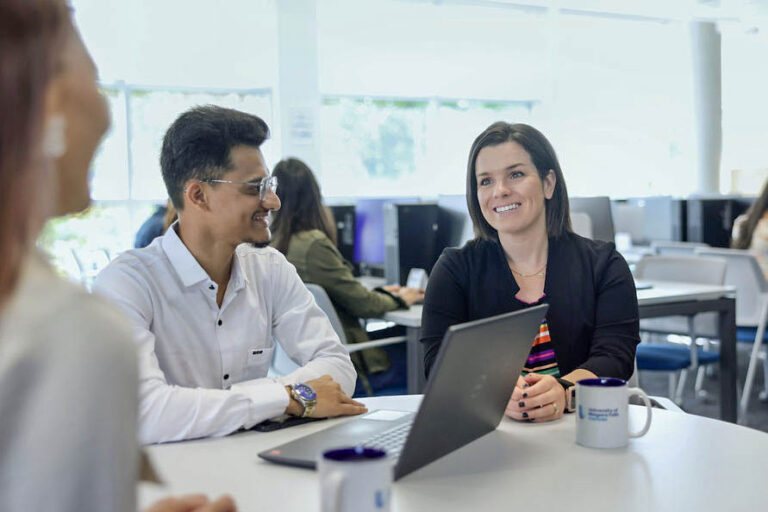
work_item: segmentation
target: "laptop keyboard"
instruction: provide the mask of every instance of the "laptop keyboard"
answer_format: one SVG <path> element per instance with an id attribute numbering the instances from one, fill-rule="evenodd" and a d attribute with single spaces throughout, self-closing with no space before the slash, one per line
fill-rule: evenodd
<path id="1" fill-rule="evenodd" d="M 400 455 L 412 425 L 412 421 L 396 426 L 391 429 L 384 431 L 369 438 L 360 443 L 363 446 L 384 450 L 391 457 L 396 458 Z"/>

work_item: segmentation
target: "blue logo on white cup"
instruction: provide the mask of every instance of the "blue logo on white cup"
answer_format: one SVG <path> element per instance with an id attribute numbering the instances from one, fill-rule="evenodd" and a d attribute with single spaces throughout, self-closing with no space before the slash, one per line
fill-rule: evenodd
<path id="1" fill-rule="evenodd" d="M 377 490 L 375 493 L 375 505 L 377 509 L 381 509 L 385 508 L 386 502 L 384 495 L 384 494 L 381 490 Z"/>
<path id="2" fill-rule="evenodd" d="M 584 419 L 583 408 L 582 410 L 582 405 L 579 405 L 578 407 L 578 411 L 579 419 Z"/>

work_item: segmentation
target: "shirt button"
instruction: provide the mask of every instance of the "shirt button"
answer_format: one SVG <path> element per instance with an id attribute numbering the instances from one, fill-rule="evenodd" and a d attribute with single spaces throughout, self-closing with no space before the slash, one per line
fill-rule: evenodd
<path id="1" fill-rule="evenodd" d="M 229 378 L 229 374 L 224 374 L 223 378 L 225 379 L 223 380 L 228 380 Z"/>
<path id="2" fill-rule="evenodd" d="M 218 324 L 220 327 L 223 323 L 222 320 L 218 320 Z"/>
<path id="3" fill-rule="evenodd" d="M 215 288 L 215 286 L 211 284 L 209 287 L 210 290 L 214 290 Z"/>

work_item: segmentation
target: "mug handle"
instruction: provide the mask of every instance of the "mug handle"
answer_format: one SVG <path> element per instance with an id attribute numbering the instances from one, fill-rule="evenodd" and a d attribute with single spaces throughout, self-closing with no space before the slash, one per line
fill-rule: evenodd
<path id="1" fill-rule="evenodd" d="M 629 432 L 629 437 L 634 438 L 640 437 L 644 435 L 648 432 L 651 423 L 652 415 L 652 408 L 651 403 L 647 395 L 642 389 L 638 388 L 627 388 L 627 398 L 634 396 L 639 396 L 643 401 L 647 409 L 646 421 L 645 424 L 641 430 L 637 432 Z"/>
<path id="2" fill-rule="evenodd" d="M 329 492 L 323 494 L 323 502 L 322 511 L 339 512 L 342 510 L 342 490 L 344 482 L 344 474 L 339 471 L 334 471 L 328 475 L 324 483 L 329 486 Z"/>

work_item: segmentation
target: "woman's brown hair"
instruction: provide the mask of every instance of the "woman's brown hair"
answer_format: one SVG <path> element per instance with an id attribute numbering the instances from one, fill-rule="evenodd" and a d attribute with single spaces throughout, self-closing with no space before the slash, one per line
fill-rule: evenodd
<path id="1" fill-rule="evenodd" d="M 491 240 L 498 240 L 498 235 L 495 229 L 487 222 L 482 213 L 477 196 L 476 162 L 479 152 L 485 147 L 498 145 L 509 142 L 516 142 L 529 154 L 541 180 L 545 178 L 551 169 L 555 175 L 555 187 L 552 198 L 545 201 L 546 228 L 549 237 L 556 238 L 566 233 L 572 232 L 567 189 L 560 165 L 553 147 L 543 134 L 531 126 L 522 123 L 514 124 L 503 122 L 496 122 L 489 126 L 476 138 L 471 147 L 467 166 L 466 185 L 466 198 L 476 237 Z"/>
<path id="2" fill-rule="evenodd" d="M 36 194 L 41 180 L 43 166 L 40 162 L 42 153 L 43 124 L 47 88 L 60 62 L 59 50 L 70 22 L 69 12 L 62 0 L 3 0 L 0 4 L 0 263 L 0 304 L 5 302 L 15 287 L 23 260 L 26 256 L 30 240 L 35 234 L 30 222 L 38 208 Z"/>
<path id="3" fill-rule="evenodd" d="M 278 187 L 276 192 L 281 202 L 281 209 L 273 213 L 271 227 L 273 234 L 273 240 L 272 245 L 283 254 L 287 253 L 292 235 L 298 232 L 316 229 L 322 231 L 336 245 L 336 231 L 330 211 L 323 204 L 319 186 L 310 168 L 303 162 L 295 157 L 280 161 L 271 173 L 278 178 Z"/>
<path id="4" fill-rule="evenodd" d="M 746 213 L 746 220 L 741 224 L 737 238 L 731 241 L 731 247 L 738 249 L 748 249 L 750 248 L 753 235 L 758 223 L 768 209 L 768 178 L 764 184 L 760 195 L 751 206 Z"/>

